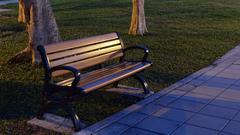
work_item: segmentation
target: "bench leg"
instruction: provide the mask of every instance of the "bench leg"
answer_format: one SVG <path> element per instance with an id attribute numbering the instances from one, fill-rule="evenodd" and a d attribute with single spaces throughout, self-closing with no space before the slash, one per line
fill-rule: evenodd
<path id="1" fill-rule="evenodd" d="M 44 113 L 48 112 L 55 107 L 56 107 L 57 104 L 53 102 L 49 102 L 51 101 L 47 102 L 47 103 L 42 105 L 37 114 L 37 118 L 40 119 L 45 119 L 43 117 Z"/>
<path id="2" fill-rule="evenodd" d="M 136 79 L 140 82 L 143 88 L 144 92 L 145 95 L 146 93 L 146 95 L 150 93 L 150 90 L 148 89 L 148 85 L 144 78 L 139 75 L 140 74 L 135 74 L 134 77 Z"/>
<path id="3" fill-rule="evenodd" d="M 118 88 L 119 82 L 119 81 L 115 82 L 114 81 L 113 86 L 114 88 Z"/>
<path id="4" fill-rule="evenodd" d="M 74 126 L 75 131 L 80 131 L 85 125 L 80 121 L 78 116 L 75 112 L 73 108 L 70 104 L 65 104 L 64 107 L 65 110 L 71 118 L 72 121 Z"/>
<path id="5" fill-rule="evenodd" d="M 68 114 L 72 121 L 74 126 L 75 131 L 80 131 L 85 125 L 80 121 L 78 116 L 74 111 L 73 107 L 68 103 L 59 103 L 48 101 L 47 103 L 42 106 L 38 112 L 37 117 L 38 119 L 42 119 L 43 121 L 43 115 L 48 112 L 54 108 L 58 109 L 58 107 L 60 107 Z"/>

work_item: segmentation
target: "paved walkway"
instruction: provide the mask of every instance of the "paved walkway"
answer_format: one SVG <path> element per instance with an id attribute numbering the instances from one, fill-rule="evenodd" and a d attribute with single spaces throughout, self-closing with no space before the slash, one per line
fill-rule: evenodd
<path id="1" fill-rule="evenodd" d="M 77 135 L 87 135 L 91 134 L 102 135 L 158 135 L 162 134 L 179 135 L 240 135 L 240 46 L 238 46 L 213 64 L 195 73 L 152 96 L 137 103 L 110 117 L 87 128 L 76 134 Z"/>

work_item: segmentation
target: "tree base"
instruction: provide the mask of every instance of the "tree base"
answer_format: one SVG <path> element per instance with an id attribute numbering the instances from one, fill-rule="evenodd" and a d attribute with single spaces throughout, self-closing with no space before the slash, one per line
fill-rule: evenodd
<path id="1" fill-rule="evenodd" d="M 129 30 L 128 35 L 138 36 L 142 36 L 149 35 L 149 32 L 140 33 L 135 31 L 130 31 Z"/>
<path id="2" fill-rule="evenodd" d="M 13 64 L 25 62 L 31 62 L 32 58 L 31 52 L 29 48 L 25 48 L 25 49 L 21 51 L 7 61 L 8 64 Z"/>

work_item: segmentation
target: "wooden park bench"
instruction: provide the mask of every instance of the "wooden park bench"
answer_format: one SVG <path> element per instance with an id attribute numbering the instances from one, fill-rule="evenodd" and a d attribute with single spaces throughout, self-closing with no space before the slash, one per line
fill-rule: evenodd
<path id="1" fill-rule="evenodd" d="M 148 86 L 146 82 L 139 73 L 148 67 L 149 67 L 153 64 L 147 60 L 149 50 L 142 46 L 132 46 L 125 48 L 122 41 L 117 33 L 110 33 L 81 39 L 56 43 L 45 46 L 38 46 L 38 50 L 40 53 L 45 73 L 44 87 L 43 94 L 47 101 L 39 111 L 39 118 L 42 118 L 43 114 L 54 108 L 61 108 L 69 114 L 73 123 L 75 130 L 78 131 L 82 128 L 82 124 L 70 104 L 72 102 L 85 94 L 99 89 L 110 84 L 115 84 L 112 86 L 117 87 L 120 80 L 133 76 L 136 79 L 142 84 L 144 94 L 149 94 L 150 92 L 147 87 Z M 125 54 L 131 50 L 133 54 L 135 49 L 137 50 L 141 50 L 144 52 L 141 59 L 137 60 L 128 60 Z M 107 66 L 103 66 L 104 63 L 108 62 L 111 60 L 117 60 L 116 64 L 112 64 Z M 79 72 L 95 66 L 95 67 L 99 67 L 82 74 Z M 66 79 L 56 82 L 56 78 L 64 78 L 68 74 L 71 73 L 72 75 Z M 96 66 L 101 64 L 102 66 Z"/>

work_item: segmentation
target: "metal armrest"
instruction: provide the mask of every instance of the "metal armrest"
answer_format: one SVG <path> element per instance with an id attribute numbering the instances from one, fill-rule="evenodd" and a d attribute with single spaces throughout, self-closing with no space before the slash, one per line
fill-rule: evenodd
<path id="1" fill-rule="evenodd" d="M 144 52 L 144 56 L 142 58 L 141 62 L 149 62 L 147 60 L 149 52 L 149 49 L 142 45 L 139 45 L 135 46 L 131 46 L 124 49 L 123 50 L 124 55 L 122 59 L 123 60 L 125 60 L 125 52 L 127 51 L 139 49 L 139 50 L 143 50 Z M 135 62 L 140 62 L 138 61 L 132 61 Z"/>
<path id="2" fill-rule="evenodd" d="M 54 67 L 50 69 L 50 72 L 51 74 L 56 71 L 61 70 L 67 70 L 72 72 L 74 76 L 75 79 L 73 80 L 72 85 L 73 86 L 77 86 L 78 82 L 79 84 L 80 78 L 80 74 L 79 70 L 76 69 L 72 67 L 68 66 L 56 66 L 58 67 Z"/>

